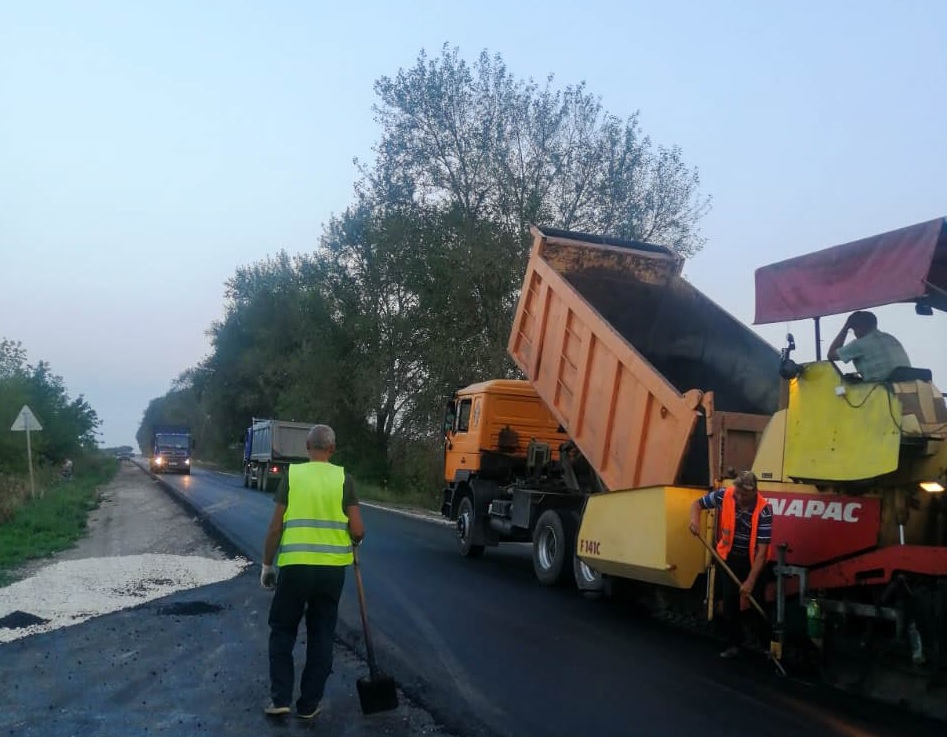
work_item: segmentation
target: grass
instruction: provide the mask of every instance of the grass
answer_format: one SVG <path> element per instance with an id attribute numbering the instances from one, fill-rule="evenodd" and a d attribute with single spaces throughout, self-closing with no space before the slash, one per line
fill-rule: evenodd
<path id="1" fill-rule="evenodd" d="M 70 483 L 59 482 L 52 471 L 36 473 L 36 498 L 29 498 L 29 481 L 7 476 L 0 479 L 0 497 L 6 517 L 0 525 L 0 586 L 10 584 L 14 579 L 13 570 L 30 560 L 47 557 L 69 547 L 85 533 L 88 513 L 97 507 L 99 502 L 99 487 L 113 478 L 118 468 L 118 460 L 106 458 L 87 458 L 76 462 L 75 476 Z"/>
<path id="2" fill-rule="evenodd" d="M 378 502 L 401 507 L 419 508 L 436 512 L 440 512 L 440 491 L 421 490 L 415 489 L 411 490 L 393 489 L 374 484 L 356 482 L 356 494 L 360 500 Z"/>

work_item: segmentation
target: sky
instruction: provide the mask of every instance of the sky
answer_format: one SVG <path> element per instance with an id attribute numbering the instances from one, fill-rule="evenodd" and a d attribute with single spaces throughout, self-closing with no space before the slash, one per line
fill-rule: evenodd
<path id="1" fill-rule="evenodd" d="M 798 361 L 815 357 L 812 321 L 754 327 L 754 269 L 789 257 L 947 215 L 947 3 L 938 0 L 797 2 L 792 3 L 585 1 L 372 2 L 61 2 L 0 0 L 0 337 L 22 341 L 30 362 L 48 361 L 72 397 L 83 396 L 101 418 L 100 444 L 131 446 L 147 404 L 211 352 L 207 329 L 223 316 L 225 283 L 237 270 L 285 250 L 291 254 L 315 250 L 324 224 L 353 201 L 356 157 L 369 162 L 380 133 L 372 112 L 375 79 L 414 65 L 422 48 L 435 57 L 446 42 L 472 62 L 482 50 L 500 54 L 512 75 L 540 80 L 552 73 L 558 86 L 583 82 L 615 116 L 639 114 L 642 129 L 656 145 L 679 146 L 686 165 L 696 168 L 713 207 L 702 222 L 705 249 L 689 261 L 683 274 L 704 293 L 779 349 L 788 329 L 795 335 Z M 947 314 L 919 318 L 909 306 L 878 307 L 879 327 L 900 337 L 914 365 L 930 368 L 939 387 L 947 392 Z M 846 318 L 823 319 L 823 352 Z"/>

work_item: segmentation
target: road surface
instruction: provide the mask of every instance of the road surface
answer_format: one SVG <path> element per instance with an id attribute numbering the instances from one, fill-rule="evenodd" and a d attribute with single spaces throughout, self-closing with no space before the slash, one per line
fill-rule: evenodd
<path id="1" fill-rule="evenodd" d="M 541 587 L 533 577 L 528 546 L 490 548 L 480 561 L 464 560 L 456 553 L 452 527 L 367 506 L 363 512 L 368 533 L 360 551 L 374 640 L 380 661 L 405 690 L 451 731 L 473 737 L 500 735 L 563 737 L 588 734 L 605 737 L 645 734 L 756 735 L 762 730 L 770 737 L 841 735 L 873 736 L 943 734 L 944 725 L 775 675 L 765 661 L 720 661 L 717 644 L 632 615 L 616 602 L 586 600 L 573 591 Z M 264 531 L 273 506 L 272 496 L 243 488 L 240 477 L 197 469 L 191 477 L 162 477 L 253 560 L 260 561 Z M 363 653 L 354 582 L 349 575 L 340 609 L 340 637 Z"/>
<path id="2" fill-rule="evenodd" d="M 272 720 L 261 711 L 268 701 L 266 616 L 273 595 L 259 588 L 259 569 L 227 545 L 206 534 L 186 505 L 175 503 L 162 486 L 137 467 L 126 465 L 102 491 L 102 503 L 90 514 L 88 534 L 71 549 L 20 569 L 22 580 L 0 589 L 0 734 L 21 737 L 125 737 L 141 735 L 221 735 L 242 737 L 303 732 L 341 737 L 449 737 L 430 717 L 402 694 L 397 710 L 362 716 L 354 682 L 368 673 L 367 665 L 345 646 L 338 645 L 320 716 L 312 724 L 291 718 Z M 305 636 L 302 632 L 296 654 L 304 650 Z"/>

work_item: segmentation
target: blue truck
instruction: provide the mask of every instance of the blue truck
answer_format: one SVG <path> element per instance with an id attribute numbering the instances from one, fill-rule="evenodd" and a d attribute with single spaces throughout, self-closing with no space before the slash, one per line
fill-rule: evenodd
<path id="1" fill-rule="evenodd" d="M 192 454 L 194 447 L 194 440 L 189 426 L 171 425 L 153 427 L 152 434 L 150 465 L 151 472 L 156 474 L 172 472 L 189 475 L 191 471 Z"/>

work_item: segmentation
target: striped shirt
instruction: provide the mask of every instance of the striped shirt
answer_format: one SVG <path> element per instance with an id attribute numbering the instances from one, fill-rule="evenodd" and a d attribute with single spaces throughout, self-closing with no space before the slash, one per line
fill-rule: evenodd
<path id="1" fill-rule="evenodd" d="M 736 505 L 736 521 L 733 545 L 733 553 L 749 555 L 749 545 L 752 527 L 753 508 L 742 510 Z M 773 512 L 771 505 L 768 501 L 760 512 L 757 530 L 757 544 L 767 544 L 771 543 Z M 721 508 L 726 490 L 721 488 L 710 492 L 699 499 L 700 508 L 707 510 Z"/>

